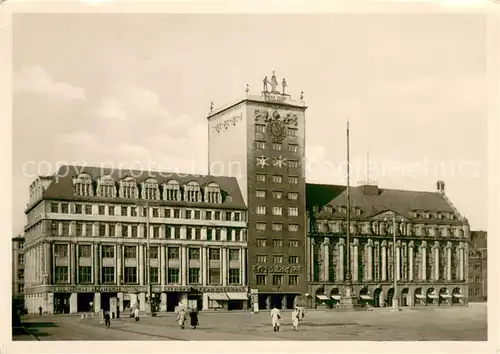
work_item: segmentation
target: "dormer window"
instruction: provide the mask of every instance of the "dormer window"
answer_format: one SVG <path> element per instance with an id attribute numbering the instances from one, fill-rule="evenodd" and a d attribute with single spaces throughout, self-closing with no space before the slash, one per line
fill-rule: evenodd
<path id="1" fill-rule="evenodd" d="M 142 198 L 145 199 L 149 199 L 156 200 L 160 199 L 160 195 L 158 183 L 154 178 L 150 178 L 148 179 L 142 183 Z"/>
<path id="2" fill-rule="evenodd" d="M 97 195 L 101 197 L 115 197 L 116 195 L 116 191 L 115 182 L 114 180 L 111 176 L 107 175 L 102 177 L 98 180 L 97 191 Z"/>
<path id="3" fill-rule="evenodd" d="M 164 184 L 164 191 L 163 198 L 164 200 L 173 201 L 180 201 L 181 199 L 180 190 L 180 186 L 178 182 L 174 180 L 171 180 Z"/>
<path id="4" fill-rule="evenodd" d="M 332 214 L 333 212 L 333 207 L 329 205 L 327 205 L 326 208 L 327 213 Z"/>
<path id="5" fill-rule="evenodd" d="M 205 202 L 210 203 L 214 203 L 218 204 L 222 202 L 222 197 L 219 185 L 216 183 L 210 183 L 205 187 L 204 194 L 204 198 Z"/>
<path id="6" fill-rule="evenodd" d="M 120 197 L 123 198 L 129 199 L 138 198 L 138 193 L 137 184 L 134 178 L 130 177 L 128 177 L 120 181 Z"/>
<path id="7" fill-rule="evenodd" d="M 196 182 L 193 181 L 188 183 L 188 184 L 184 186 L 184 200 L 187 202 L 201 202 L 202 200 L 200 188 L 200 185 Z"/>
<path id="8" fill-rule="evenodd" d="M 81 173 L 75 178 L 73 178 L 73 185 L 74 195 L 79 196 L 93 196 L 92 180 L 91 176 L 85 173 Z"/>

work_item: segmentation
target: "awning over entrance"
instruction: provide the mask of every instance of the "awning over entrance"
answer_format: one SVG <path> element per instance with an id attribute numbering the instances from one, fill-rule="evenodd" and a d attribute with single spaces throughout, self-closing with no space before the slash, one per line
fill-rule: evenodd
<path id="1" fill-rule="evenodd" d="M 232 293 L 229 292 L 225 294 L 228 296 L 229 300 L 248 300 L 248 298 L 247 293 L 240 292 Z"/>
<path id="2" fill-rule="evenodd" d="M 443 298 L 450 298 L 453 297 L 449 294 L 441 294 L 440 296 Z"/>
<path id="3" fill-rule="evenodd" d="M 415 294 L 416 298 L 423 299 L 425 298 L 425 296 L 421 294 L 416 294 L 416 296 Z"/>
<path id="4" fill-rule="evenodd" d="M 335 300 L 340 300 L 341 298 L 341 296 L 339 295 L 332 295 L 331 297 Z"/>
<path id="5" fill-rule="evenodd" d="M 226 293 L 210 293 L 208 296 L 210 300 L 218 300 L 220 301 L 229 300 L 228 295 L 227 297 Z"/>
<path id="6" fill-rule="evenodd" d="M 453 294 L 453 297 L 459 298 L 463 298 L 464 297 L 463 294 Z"/>
<path id="7" fill-rule="evenodd" d="M 329 300 L 329 298 L 325 295 L 317 295 L 317 298 L 323 301 Z"/>
<path id="8" fill-rule="evenodd" d="M 364 300 L 373 300 L 373 298 L 369 295 L 360 295 L 360 298 Z"/>
<path id="9" fill-rule="evenodd" d="M 432 299 L 436 299 L 440 297 L 439 296 L 434 294 L 429 294 L 428 297 Z"/>

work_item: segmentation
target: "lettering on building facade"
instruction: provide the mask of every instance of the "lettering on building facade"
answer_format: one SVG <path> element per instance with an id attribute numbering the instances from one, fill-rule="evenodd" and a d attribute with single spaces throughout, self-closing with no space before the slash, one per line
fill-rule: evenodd
<path id="1" fill-rule="evenodd" d="M 221 122 L 217 123 L 212 126 L 212 130 L 215 132 L 220 133 L 223 129 L 227 131 L 230 126 L 236 126 L 237 123 L 243 121 L 243 117 L 242 113 L 239 113 L 239 114 L 232 117 Z"/>
<path id="2" fill-rule="evenodd" d="M 303 267 L 299 266 L 290 266 L 270 265 L 255 265 L 253 268 L 254 272 L 257 273 L 265 274 L 270 273 L 279 273 L 300 274 Z"/>

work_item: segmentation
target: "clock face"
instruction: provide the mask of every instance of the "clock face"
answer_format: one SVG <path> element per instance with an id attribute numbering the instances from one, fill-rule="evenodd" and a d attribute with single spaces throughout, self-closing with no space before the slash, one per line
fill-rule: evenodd
<path id="1" fill-rule="evenodd" d="M 275 142 L 283 140 L 286 136 L 286 128 L 284 124 L 282 122 L 277 120 L 273 120 L 273 121 L 269 123 L 267 129 L 268 133 L 272 139 Z"/>

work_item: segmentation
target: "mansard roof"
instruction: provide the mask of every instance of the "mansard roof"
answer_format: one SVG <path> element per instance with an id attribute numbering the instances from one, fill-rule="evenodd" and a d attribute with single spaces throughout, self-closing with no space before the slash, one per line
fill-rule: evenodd
<path id="1" fill-rule="evenodd" d="M 220 204 L 201 202 L 170 201 L 156 200 L 147 200 L 152 204 L 163 204 L 196 205 L 204 207 L 247 209 L 241 192 L 235 177 L 203 175 L 183 174 L 155 171 L 146 171 L 126 169 L 118 169 L 84 166 L 78 166 L 66 165 L 61 167 L 57 173 L 53 176 L 53 180 L 42 196 L 46 199 L 98 201 L 132 203 L 136 202 L 136 199 L 126 199 L 118 197 L 80 196 L 73 195 L 73 179 L 83 173 L 90 175 L 94 183 L 97 183 L 98 179 L 105 176 L 113 178 L 114 182 L 118 183 L 128 177 L 132 177 L 138 185 L 151 178 L 155 179 L 160 185 L 173 180 L 177 181 L 181 186 L 193 181 L 197 182 L 202 188 L 212 183 L 216 183 L 225 197 Z"/>

